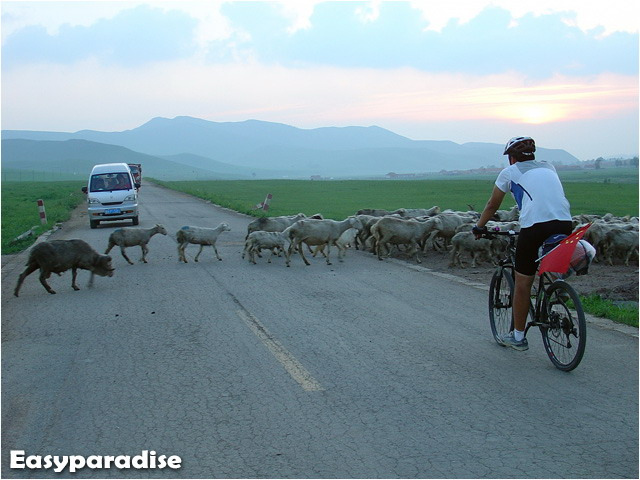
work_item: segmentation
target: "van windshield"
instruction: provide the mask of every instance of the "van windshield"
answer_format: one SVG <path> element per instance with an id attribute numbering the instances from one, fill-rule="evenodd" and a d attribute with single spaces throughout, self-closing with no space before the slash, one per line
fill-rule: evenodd
<path id="1" fill-rule="evenodd" d="M 92 175 L 90 185 L 90 192 L 100 191 L 125 190 L 129 190 L 132 188 L 130 178 L 127 173 L 109 173 L 105 174 L 100 174 Z"/>

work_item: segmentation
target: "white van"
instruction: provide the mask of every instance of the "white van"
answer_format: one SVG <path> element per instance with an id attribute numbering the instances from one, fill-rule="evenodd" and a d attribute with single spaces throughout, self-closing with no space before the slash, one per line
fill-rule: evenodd
<path id="1" fill-rule="evenodd" d="M 82 191 L 87 194 L 88 211 L 91 228 L 95 228 L 103 221 L 111 221 L 132 219 L 133 225 L 138 225 L 138 199 L 136 190 L 140 186 L 134 182 L 129 166 L 125 163 L 97 164 L 92 170 L 87 187 L 82 187 Z"/>

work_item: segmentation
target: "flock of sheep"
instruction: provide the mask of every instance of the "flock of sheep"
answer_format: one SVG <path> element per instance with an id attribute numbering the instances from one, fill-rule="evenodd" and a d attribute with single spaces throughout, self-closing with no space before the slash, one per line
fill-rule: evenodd
<path id="1" fill-rule="evenodd" d="M 407 249 L 405 253 L 421 264 L 421 254 L 431 249 L 439 251 L 450 251 L 450 266 L 464 267 L 462 260 L 463 255 L 471 257 L 471 267 L 476 267 L 482 258 L 493 263 L 504 253 L 507 241 L 505 237 L 476 240 L 471 230 L 479 217 L 479 213 L 474 211 L 459 212 L 448 210 L 442 212 L 438 206 L 427 209 L 400 209 L 393 211 L 368 209 L 359 211 L 354 215 L 341 222 L 330 220 L 307 218 L 302 214 L 286 217 L 259 218 L 249 224 L 243 257 L 248 253 L 250 262 L 255 263 L 255 256 L 263 250 L 286 253 L 286 266 L 290 264 L 291 256 L 296 250 L 308 266 L 302 243 L 313 246 L 325 256 L 328 265 L 331 246 L 337 246 L 341 262 L 349 246 L 375 253 L 380 260 L 389 255 L 394 247 Z M 608 214 L 603 216 L 589 215 L 580 215 L 573 218 L 575 228 L 587 223 L 593 223 L 584 238 L 592 244 L 601 257 L 612 266 L 615 259 L 619 259 L 628 265 L 630 259 L 638 256 L 638 217 L 618 217 Z M 497 211 L 493 221 L 488 223 L 487 227 L 504 231 L 519 230 L 517 207 Z M 323 253 L 326 245 L 327 253 Z"/>
<path id="2" fill-rule="evenodd" d="M 479 212 L 441 211 L 437 205 L 429 209 L 400 209 L 393 211 L 370 209 L 361 210 L 342 221 L 325 219 L 319 214 L 308 217 L 301 213 L 294 216 L 262 217 L 249 222 L 242 258 L 248 257 L 250 262 L 254 263 L 264 249 L 270 251 L 269 262 L 274 254 L 286 256 L 285 266 L 290 267 L 291 257 L 297 252 L 306 265 L 310 265 L 305 255 L 305 249 L 312 251 L 313 255 L 322 254 L 330 266 L 331 246 L 338 248 L 338 258 L 342 262 L 349 247 L 371 251 L 380 259 L 391 254 L 393 248 L 404 248 L 406 254 L 421 264 L 421 254 L 429 250 L 450 251 L 450 266 L 463 266 L 462 255 L 468 255 L 474 268 L 482 258 L 494 263 L 504 251 L 506 244 L 504 237 L 476 240 L 471 230 L 479 217 Z M 20 277 L 14 293 L 17 297 L 25 277 L 40 268 L 40 281 L 48 292 L 55 293 L 45 281 L 50 275 L 73 269 L 72 287 L 77 290 L 75 282 L 77 268 L 85 269 L 102 276 L 112 276 L 113 270 L 108 252 L 117 245 L 127 262 L 133 264 L 126 254 L 126 247 L 140 246 L 142 251 L 141 261 L 146 262 L 149 241 L 156 234 L 168 235 L 165 227 L 159 224 L 149 229 L 130 227 L 117 229 L 112 232 L 104 255 L 100 255 L 82 240 L 58 240 L 37 244 L 31 251 L 26 268 Z M 616 258 L 628 265 L 632 258 L 638 257 L 638 217 L 618 217 L 608 214 L 603 216 L 583 215 L 574 217 L 574 228 L 587 223 L 592 223 L 584 238 L 595 247 L 598 255 L 611 265 Z M 197 263 L 204 246 L 212 246 L 217 259 L 222 260 L 215 245 L 220 234 L 231 230 L 225 222 L 214 228 L 184 226 L 176 233 L 179 260 L 187 263 L 185 248 L 190 244 L 200 245 L 199 251 L 194 259 Z M 519 230 L 518 211 L 515 207 L 510 210 L 498 210 L 493 220 L 486 227 L 503 230 Z"/>

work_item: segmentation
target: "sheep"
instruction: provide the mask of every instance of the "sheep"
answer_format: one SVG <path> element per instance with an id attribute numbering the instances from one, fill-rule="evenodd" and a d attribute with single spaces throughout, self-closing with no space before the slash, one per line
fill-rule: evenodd
<path id="1" fill-rule="evenodd" d="M 20 275 L 13 294 L 18 297 L 21 286 L 26 277 L 39 268 L 40 272 L 40 282 L 51 295 L 56 293 L 49 285 L 46 280 L 50 277 L 51 273 L 59 274 L 68 270 L 72 269 L 72 287 L 76 292 L 79 288 L 76 283 L 77 269 L 83 269 L 91 271 L 90 287 L 92 285 L 94 274 L 111 277 L 114 273 L 114 269 L 111 264 L 111 256 L 98 254 L 91 246 L 84 241 L 79 239 L 59 240 L 45 241 L 35 245 L 31 250 L 26 264 L 27 268 Z"/>
<path id="2" fill-rule="evenodd" d="M 302 213 L 291 216 L 267 217 L 261 217 L 250 222 L 247 228 L 247 235 L 245 241 L 251 233 L 255 231 L 260 231 L 281 232 L 294 223 L 299 220 L 306 218 L 306 215 Z"/>
<path id="3" fill-rule="evenodd" d="M 220 261 L 222 260 L 218 253 L 216 245 L 216 241 L 219 235 L 223 232 L 232 230 L 226 223 L 222 223 L 214 228 L 210 228 L 191 226 L 184 226 L 177 232 L 176 237 L 178 244 L 179 261 L 187 262 L 185 255 L 185 249 L 188 244 L 199 244 L 200 248 L 194 260 L 197 263 L 199 256 L 204 248 L 202 247 L 209 245 L 213 247 L 217 259 Z"/>
<path id="4" fill-rule="evenodd" d="M 602 221 L 594 221 L 585 233 L 583 238 L 588 242 L 595 248 L 597 253 L 593 260 L 595 263 L 599 262 L 602 251 L 602 244 L 608 231 L 610 230 L 610 226 Z M 585 225 L 579 225 L 575 228 L 579 228 Z"/>
<path id="5" fill-rule="evenodd" d="M 613 257 L 614 255 L 622 259 L 627 267 L 630 259 L 634 253 L 637 257 L 639 248 L 638 243 L 639 235 L 637 231 L 614 228 L 607 232 L 601 245 L 604 253 L 605 260 L 611 265 L 613 265 Z"/>
<path id="6" fill-rule="evenodd" d="M 519 213 L 518 206 L 514 205 L 511 210 L 507 211 L 508 210 L 497 210 L 494 215 L 494 219 L 498 221 L 505 222 L 509 222 L 519 220 Z"/>
<path id="7" fill-rule="evenodd" d="M 394 211 L 390 211 L 383 209 L 362 209 L 356 212 L 355 216 L 364 215 L 369 215 L 379 217 L 385 216 L 393 214 L 397 214 L 404 217 L 406 210 L 402 208 Z"/>
<path id="8" fill-rule="evenodd" d="M 145 258 L 148 251 L 147 245 L 153 235 L 159 233 L 163 235 L 168 235 L 164 226 L 160 224 L 156 224 L 155 226 L 149 229 L 135 228 L 128 227 L 124 228 L 119 228 L 115 230 L 110 234 L 107 248 L 104 254 L 108 254 L 113 247 L 117 245 L 120 247 L 122 255 L 129 264 L 133 266 L 133 262 L 128 257 L 125 252 L 125 247 L 129 247 L 137 245 L 141 246 L 142 254 L 141 262 L 148 263 Z"/>
<path id="9" fill-rule="evenodd" d="M 283 232 L 274 232 L 256 231 L 249 234 L 245 242 L 245 247 L 242 256 L 243 260 L 248 253 L 249 257 L 249 261 L 256 265 L 255 254 L 260 252 L 261 249 L 269 249 L 271 253 L 267 262 L 270 263 L 275 250 L 285 251 L 285 243 L 288 238 L 288 228 Z"/>
<path id="10" fill-rule="evenodd" d="M 375 223 L 379 221 L 381 217 L 377 216 L 361 214 L 356 216 L 361 222 L 363 227 L 359 232 L 356 239 L 356 249 L 358 249 L 358 243 L 362 246 L 364 251 L 366 244 L 367 240 L 371 237 L 371 228 Z"/>
<path id="11" fill-rule="evenodd" d="M 389 256 L 389 250 L 386 244 L 406 244 L 410 246 L 409 256 L 415 255 L 417 263 L 422 263 L 418 253 L 418 243 L 430 233 L 438 222 L 437 218 L 433 217 L 423 223 L 414 219 L 407 220 L 390 217 L 382 217 L 371 229 L 371 231 L 376 243 L 376 253 L 379 260 L 382 260 L 381 251 L 383 247 L 387 250 L 387 256 Z"/>
<path id="12" fill-rule="evenodd" d="M 452 213 L 442 213 L 431 218 L 438 219 L 438 222 L 434 228 L 433 231 L 423 246 L 423 251 L 430 242 L 435 250 L 439 250 L 441 249 L 435 242 L 436 237 L 441 237 L 444 241 L 444 249 L 446 250 L 452 238 L 456 233 L 456 229 L 462 225 L 468 223 L 473 223 L 475 220 L 473 216 L 460 214 L 451 212 Z"/>
<path id="13" fill-rule="evenodd" d="M 404 211 L 403 217 L 411 218 L 422 217 L 430 217 L 441 213 L 441 210 L 439 206 L 434 206 L 428 209 L 403 209 Z"/>
<path id="14" fill-rule="evenodd" d="M 326 261 L 327 265 L 331 265 L 330 258 L 330 251 L 331 247 L 345 230 L 351 228 L 362 229 L 362 222 L 356 216 L 351 216 L 342 221 L 338 221 L 329 219 L 320 220 L 316 219 L 306 219 L 300 220 L 291 226 L 287 233 L 290 239 L 290 244 L 287 253 L 287 267 L 290 266 L 291 253 L 297 248 L 305 264 L 310 265 L 304 254 L 301 243 L 306 243 L 309 245 L 327 245 L 327 250 Z M 340 250 L 339 252 L 339 261 L 343 261 Z"/>
<path id="15" fill-rule="evenodd" d="M 471 255 L 472 261 L 471 266 L 475 268 L 481 255 L 484 255 L 495 264 L 494 258 L 505 250 L 506 244 L 504 237 L 497 237 L 492 239 L 482 238 L 476 240 L 475 235 L 469 231 L 467 232 L 459 232 L 454 235 L 451 241 L 452 248 L 449 267 L 454 267 L 457 263 L 461 268 L 465 268 L 461 260 L 461 253 L 467 252 Z"/>
<path id="16" fill-rule="evenodd" d="M 592 215 L 583 214 L 579 215 L 575 215 L 572 217 L 573 225 L 574 223 L 574 228 L 578 226 L 579 225 L 584 225 L 588 223 L 595 222 L 601 219 L 601 215 Z"/>
<path id="17" fill-rule="evenodd" d="M 356 228 L 349 228 L 343 232 L 335 243 L 336 247 L 337 247 L 342 258 L 344 258 L 347 249 L 351 246 L 355 246 L 356 244 L 357 236 L 359 232 Z M 326 257 L 324 250 L 324 245 L 317 245 L 313 253 L 314 258 L 319 251 L 322 255 Z"/>

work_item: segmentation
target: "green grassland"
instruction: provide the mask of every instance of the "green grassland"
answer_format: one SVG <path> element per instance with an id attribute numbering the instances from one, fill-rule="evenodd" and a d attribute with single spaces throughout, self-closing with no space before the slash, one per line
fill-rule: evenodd
<path id="1" fill-rule="evenodd" d="M 22 251 L 31 245 L 39 235 L 53 227 L 56 223 L 68 220 L 73 209 L 85 199 L 84 194 L 80 191 L 85 182 L 76 181 L 33 182 L 21 181 L 23 182 L 2 182 L 1 199 L 1 213 L 2 217 L 1 232 L 1 248 L 2 254 L 12 253 Z M 45 209 L 48 223 L 44 225 L 41 224 L 37 202 L 38 198 L 44 200 Z M 12 242 L 15 238 L 35 226 L 38 226 L 34 235 L 15 243 Z"/>
<path id="2" fill-rule="evenodd" d="M 491 192 L 493 181 L 481 180 L 433 180 L 377 181 L 351 180 L 337 181 L 269 180 L 253 180 L 249 181 L 179 181 L 175 182 L 157 181 L 158 184 L 209 200 L 216 204 L 244 213 L 260 216 L 268 214 L 260 210 L 254 210 L 255 205 L 263 201 L 269 192 L 273 195 L 268 216 L 288 215 L 300 212 L 310 215 L 321 212 L 326 218 L 342 219 L 364 208 L 378 208 L 392 210 L 399 208 L 428 208 L 438 204 L 442 209 L 467 210 L 471 207 L 479 211 L 483 208 Z M 565 183 L 565 193 L 571 204 L 572 214 L 599 214 L 612 213 L 619 216 L 638 216 L 638 185 L 631 183 L 600 183 L 575 181 Z M 507 195 L 502 207 L 509 210 L 514 203 L 512 197 Z"/>
<path id="3" fill-rule="evenodd" d="M 639 172 L 638 168 L 632 167 L 616 167 L 614 168 L 591 169 L 573 170 L 562 170 L 558 171 L 561 181 L 565 184 L 568 182 L 611 183 L 638 184 L 639 180 L 638 176 Z"/>

